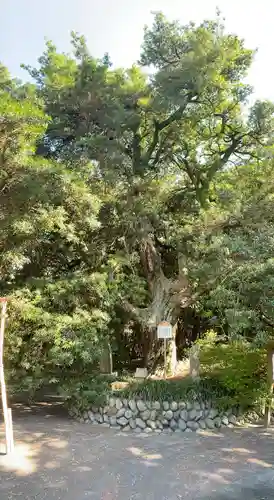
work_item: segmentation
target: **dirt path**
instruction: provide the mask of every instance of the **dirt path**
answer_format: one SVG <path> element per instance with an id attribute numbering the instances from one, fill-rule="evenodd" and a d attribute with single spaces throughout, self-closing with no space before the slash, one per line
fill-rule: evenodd
<path id="1" fill-rule="evenodd" d="M 19 406 L 14 415 L 16 443 L 16 451 L 12 457 L 0 456 L 0 499 L 40 500 L 44 499 L 77 500 L 93 499 L 100 500 L 274 500 L 274 431 L 265 432 L 260 428 L 227 430 L 223 432 L 197 434 L 193 433 L 181 434 L 144 436 L 118 432 L 104 427 L 79 424 L 68 419 L 59 405 L 47 404 L 30 408 Z"/>

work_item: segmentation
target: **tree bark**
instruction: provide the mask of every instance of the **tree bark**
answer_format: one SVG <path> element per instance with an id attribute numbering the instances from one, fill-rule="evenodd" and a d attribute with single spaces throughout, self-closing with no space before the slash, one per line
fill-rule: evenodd
<path id="1" fill-rule="evenodd" d="M 180 309 L 189 305 L 191 301 L 191 292 L 184 265 L 184 261 L 181 255 L 178 261 L 179 272 L 176 279 L 170 279 L 165 276 L 161 264 L 161 258 L 160 254 L 156 249 L 153 241 L 150 237 L 141 242 L 140 258 L 147 281 L 151 297 L 151 304 L 146 308 L 138 308 L 125 301 L 124 306 L 140 323 L 144 329 L 148 331 L 151 339 L 149 350 L 147 353 L 145 361 L 148 367 L 151 364 L 150 359 L 155 349 L 156 328 L 159 323 L 164 320 L 170 322 L 173 328 L 173 338 L 167 342 L 167 355 L 170 373 L 175 373 L 177 361 L 176 334 L 177 330 L 177 321 L 180 313 Z M 156 348 L 159 352 L 159 344 L 156 340 Z M 155 351 L 154 356 L 157 357 Z"/>

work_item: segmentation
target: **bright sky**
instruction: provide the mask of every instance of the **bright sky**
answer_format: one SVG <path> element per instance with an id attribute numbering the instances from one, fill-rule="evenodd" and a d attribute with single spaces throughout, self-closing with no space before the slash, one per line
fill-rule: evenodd
<path id="1" fill-rule="evenodd" d="M 256 97 L 274 99 L 274 82 L 272 77 L 273 63 L 274 32 L 273 28 L 274 0 L 113 0 L 36 0 L 9 0 L 1 4 L 0 59 L 9 69 L 13 76 L 28 78 L 20 67 L 21 62 L 33 65 L 43 50 L 45 37 L 53 41 L 61 51 L 69 52 L 69 33 L 73 30 L 85 35 L 92 54 L 99 58 L 108 51 L 115 66 L 128 66 L 138 59 L 144 24 L 150 24 L 152 19 L 151 11 L 162 11 L 169 19 L 178 19 L 184 24 L 191 20 L 197 21 L 215 17 L 216 7 L 219 7 L 226 20 L 227 29 L 244 38 L 248 47 L 259 49 L 248 80 L 255 87 Z"/>

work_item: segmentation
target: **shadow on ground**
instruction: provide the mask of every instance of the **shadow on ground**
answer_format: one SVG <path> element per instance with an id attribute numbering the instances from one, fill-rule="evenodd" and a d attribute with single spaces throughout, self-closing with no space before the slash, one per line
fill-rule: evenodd
<path id="1" fill-rule="evenodd" d="M 40 403 L 31 406 L 21 403 L 14 404 L 13 409 L 16 446 L 14 454 L 9 456 L 0 455 L 0 470 L 1 474 L 0 491 L 1 500 L 20 498 L 37 500 L 41 499 L 80 500 L 88 498 L 102 500 L 235 500 L 274 500 L 274 432 L 256 428 L 230 430 L 226 429 L 222 432 L 185 433 L 179 434 L 145 436 L 120 432 L 105 427 L 80 424 L 68 418 L 61 402 L 54 400 Z M 4 436 L 1 432 L 1 443 L 4 444 Z"/>

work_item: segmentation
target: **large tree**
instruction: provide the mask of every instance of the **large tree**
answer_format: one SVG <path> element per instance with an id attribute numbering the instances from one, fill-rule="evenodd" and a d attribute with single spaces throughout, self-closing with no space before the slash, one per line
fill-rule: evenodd
<path id="1" fill-rule="evenodd" d="M 93 232 L 97 229 L 99 224 L 97 217 L 101 201 L 91 193 L 83 178 L 76 171 L 72 172 L 59 162 L 35 156 L 36 143 L 45 132 L 50 117 L 44 113 L 42 100 L 37 97 L 36 86 L 23 84 L 10 78 L 6 68 L 0 67 L 0 193 L 0 229 L 1 233 L 0 256 L 0 294 L 10 298 L 8 325 L 5 346 L 6 361 L 12 381 L 16 381 L 28 387 L 61 378 L 68 373 L 72 376 L 93 368 L 99 361 L 107 335 L 108 309 L 107 275 L 101 268 L 94 265 L 94 256 L 89 247 Z"/>
<path id="2" fill-rule="evenodd" d="M 247 117 L 243 111 L 252 89 L 242 82 L 252 62 L 253 54 L 236 35 L 227 34 L 219 21 L 206 21 L 197 26 L 192 23 L 186 26 L 167 21 L 162 14 L 156 14 L 152 28 L 146 28 L 139 63 L 127 70 L 112 69 L 108 56 L 99 61 L 90 56 L 84 38 L 73 33 L 72 40 L 75 53 L 71 56 L 60 54 L 52 43 L 48 44 L 37 69 L 27 68 L 36 80 L 39 94 L 44 100 L 51 122 L 37 148 L 37 153 L 66 162 L 69 167 L 84 175 L 92 192 L 99 193 L 103 203 L 100 213 L 101 228 L 92 236 L 101 252 L 101 263 L 108 266 L 112 286 L 117 286 L 123 306 L 141 323 L 144 330 L 152 332 L 160 320 L 168 319 L 175 327 L 181 308 L 190 305 L 204 289 L 204 282 L 198 277 L 192 281 L 187 256 L 179 235 L 200 212 L 209 209 L 212 203 L 211 188 L 215 176 L 236 162 L 246 161 L 272 140 L 272 104 L 265 102 L 256 102 Z M 150 76 L 141 67 L 151 68 Z"/>

